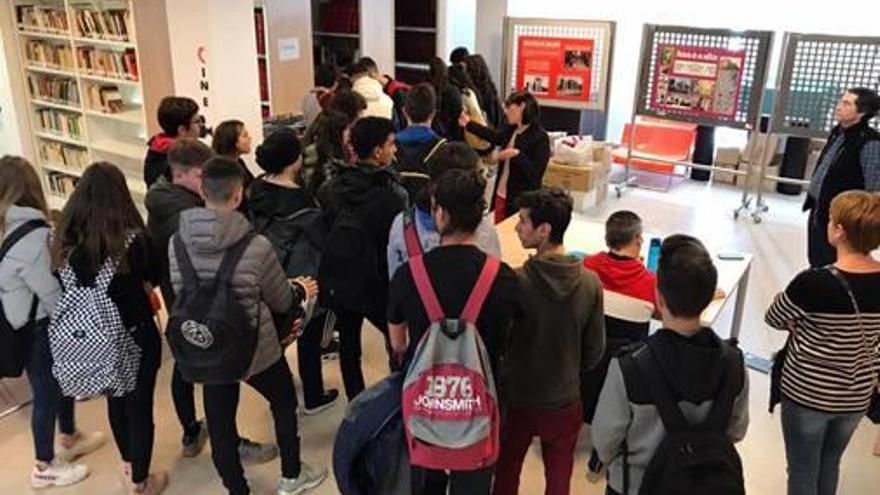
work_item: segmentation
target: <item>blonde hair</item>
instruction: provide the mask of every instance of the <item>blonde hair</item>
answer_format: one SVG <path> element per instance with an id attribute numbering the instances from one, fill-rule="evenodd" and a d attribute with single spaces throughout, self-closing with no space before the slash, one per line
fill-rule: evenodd
<path id="1" fill-rule="evenodd" d="M 880 246 L 880 193 L 873 193 L 857 190 L 851 190 L 843 193 L 835 197 L 831 204 L 830 214 L 833 222 L 841 226 L 846 234 L 848 244 L 856 251 L 866 254 L 871 252 Z"/>
<path id="2" fill-rule="evenodd" d="M 6 224 L 5 218 L 10 206 L 30 207 L 41 211 L 45 217 L 47 213 L 47 206 L 41 181 L 35 170 L 27 160 L 17 156 L 5 155 L 0 160 L 0 218 L 5 219 L 0 224 L 0 236 L 5 235 Z"/>

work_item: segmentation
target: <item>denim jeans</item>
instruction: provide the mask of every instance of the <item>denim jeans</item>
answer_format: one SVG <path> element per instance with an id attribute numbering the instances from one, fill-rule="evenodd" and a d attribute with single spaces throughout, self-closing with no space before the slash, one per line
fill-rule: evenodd
<path id="1" fill-rule="evenodd" d="M 25 368 L 33 396 L 31 424 L 36 460 L 48 463 L 54 460 L 55 423 L 57 419 L 59 431 L 64 434 L 74 434 L 76 430 L 74 418 L 74 399 L 63 397 L 58 384 L 52 373 L 52 358 L 49 345 L 47 329 L 49 320 L 45 319 L 36 323 L 33 332 L 33 341 L 30 354 L 25 364 Z"/>
<path id="2" fill-rule="evenodd" d="M 804 407 L 783 396 L 781 404 L 782 409 L 781 418 L 788 468 L 788 495 L 834 495 L 837 489 L 840 459 L 864 413 L 827 413 Z"/>

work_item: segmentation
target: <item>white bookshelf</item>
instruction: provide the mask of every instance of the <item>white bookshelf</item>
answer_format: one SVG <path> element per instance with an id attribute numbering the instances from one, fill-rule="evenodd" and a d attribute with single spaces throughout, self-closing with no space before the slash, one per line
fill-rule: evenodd
<path id="1" fill-rule="evenodd" d="M 147 128 L 144 109 L 144 90 L 139 49 L 136 42 L 134 0 L 14 0 L 12 5 L 17 43 L 29 101 L 28 114 L 37 163 L 43 174 L 52 208 L 63 206 L 70 191 L 60 191 L 57 184 L 62 183 L 69 187 L 83 172 L 85 166 L 96 161 L 107 161 L 116 165 L 125 173 L 128 184 L 136 203 L 142 205 L 146 191 L 143 182 L 143 160 L 147 150 Z M 69 98 L 48 98 L 45 93 L 32 91 L 32 80 L 46 89 L 57 83 L 75 87 L 65 93 Z M 34 53 L 66 53 L 68 57 L 63 64 L 35 60 Z M 82 9 L 102 13 L 100 19 L 93 16 L 84 33 L 75 14 Z M 42 22 L 48 19 L 55 20 L 66 15 L 67 29 L 59 28 L 56 22 Z M 47 147 L 59 148 L 72 152 L 63 152 L 59 162 L 57 153 L 43 153 Z M 100 72 L 90 71 L 83 63 L 89 55 Z M 43 126 L 44 119 L 56 123 L 64 121 L 61 129 Z M 111 107 L 100 102 L 101 93 L 116 102 Z M 36 14 L 23 18 L 32 6 Z M 83 159 L 67 160 L 69 153 Z M 81 60 L 78 50 L 85 50 Z"/>

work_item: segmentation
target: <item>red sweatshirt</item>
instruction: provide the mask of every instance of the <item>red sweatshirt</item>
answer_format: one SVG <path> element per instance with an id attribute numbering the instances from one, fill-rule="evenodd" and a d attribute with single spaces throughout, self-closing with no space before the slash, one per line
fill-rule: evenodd
<path id="1" fill-rule="evenodd" d="M 604 252 L 584 259 L 584 267 L 593 271 L 599 276 L 604 289 L 640 299 L 651 303 L 656 306 L 655 296 L 656 276 L 648 270 L 640 260 Z"/>

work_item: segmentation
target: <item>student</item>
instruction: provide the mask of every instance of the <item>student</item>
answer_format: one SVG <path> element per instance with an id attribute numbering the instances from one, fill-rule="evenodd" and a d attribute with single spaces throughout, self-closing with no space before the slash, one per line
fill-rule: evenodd
<path id="1" fill-rule="evenodd" d="M 180 214 L 184 211 L 204 205 L 201 195 L 201 175 L 203 165 L 214 156 L 213 151 L 199 140 L 192 138 L 181 138 L 174 142 L 167 153 L 172 176 L 171 182 L 162 177 L 149 189 L 145 198 L 145 204 L 148 213 L 147 230 L 160 276 L 159 286 L 166 308 L 170 309 L 174 304 L 174 293 L 171 284 L 168 262 L 168 247 L 171 236 L 178 230 Z M 188 458 L 199 456 L 207 441 L 208 433 L 204 421 L 196 421 L 194 386 L 183 379 L 176 365 L 172 373 L 172 398 L 177 416 L 183 430 L 182 442 L 182 456 Z M 277 447 L 271 444 L 265 445 L 243 438 L 240 447 L 240 454 L 248 463 L 267 462 L 277 456 Z"/>
<path id="2" fill-rule="evenodd" d="M 303 153 L 303 163 L 298 172 L 297 182 L 301 185 L 311 194 L 315 196 L 321 187 L 338 169 L 350 162 L 348 150 L 350 146 L 348 138 L 350 127 L 353 121 L 344 113 L 333 110 L 327 110 L 320 115 L 314 138 L 314 142 L 306 147 Z"/>
<path id="3" fill-rule="evenodd" d="M 659 398 L 680 409 L 686 423 L 693 427 L 707 420 L 716 405 L 732 409 L 728 417 L 723 410 L 713 415 L 726 425 L 726 434 L 730 441 L 736 442 L 744 438 L 748 424 L 748 384 L 741 353 L 716 335 L 712 329 L 701 326 L 700 315 L 712 300 L 717 281 L 717 272 L 708 253 L 699 241 L 689 236 L 674 235 L 667 238 L 662 245 L 657 278 L 657 305 L 663 321 L 663 327 L 647 339 L 644 345 L 628 354 L 612 359 L 591 429 L 593 443 L 603 463 L 609 467 L 608 495 L 638 493 L 647 470 L 658 449 L 667 434 L 666 420 L 662 419 L 657 405 Z M 650 367 L 649 377 L 661 377 L 655 383 L 637 371 L 643 367 Z M 630 364 L 637 370 L 634 374 L 627 373 Z M 723 402 L 722 397 L 729 397 L 730 403 Z M 629 487 L 624 486 L 625 476 L 629 481 Z M 624 464 L 629 466 L 628 473 L 624 473 Z"/>
<path id="4" fill-rule="evenodd" d="M 504 123 L 504 117 L 503 104 L 498 92 L 497 86 L 493 81 L 489 70 L 485 60 L 481 54 L 472 54 L 465 59 L 466 68 L 469 75 L 477 88 L 477 95 L 479 98 L 480 107 L 483 111 L 488 125 L 497 128 L 501 127 Z"/>
<path id="5" fill-rule="evenodd" d="M 301 167 L 299 138 L 291 129 L 280 129 L 268 137 L 257 149 L 257 163 L 266 172 L 253 182 L 250 193 L 250 219 L 258 232 L 263 233 L 269 230 L 288 235 L 277 239 L 276 252 L 280 244 L 287 245 L 295 241 L 289 234 L 308 235 L 309 222 L 313 216 L 301 216 L 303 224 L 289 218 L 298 213 L 311 209 L 320 215 L 319 205 L 309 191 L 296 183 L 295 179 Z M 333 406 L 338 401 L 339 393 L 335 388 L 325 391 L 321 365 L 321 343 L 327 312 L 321 312 L 308 322 L 302 336 L 297 341 L 298 364 L 303 386 L 304 410 L 306 415 L 316 414 Z M 287 272 L 287 276 L 298 276 L 307 274 Z M 277 230 L 270 228 L 274 224 L 280 226 Z"/>
<path id="6" fill-rule="evenodd" d="M 388 291 L 386 257 L 390 228 L 394 218 L 406 207 L 406 193 L 390 168 L 396 153 L 395 136 L 391 120 L 377 117 L 364 117 L 355 123 L 351 131 L 352 144 L 359 158 L 356 166 L 342 168 L 320 193 L 319 198 L 331 226 L 321 268 L 322 297 L 337 316 L 337 328 L 340 334 L 340 362 L 347 397 L 350 401 L 365 388 L 361 366 L 361 327 L 365 318 L 387 336 L 386 308 Z M 358 228 L 346 228 L 356 223 Z"/>
<path id="7" fill-rule="evenodd" d="M 493 161 L 499 162 L 499 170 L 496 180 L 493 197 L 496 224 L 516 213 L 516 201 L 519 195 L 527 191 L 539 189 L 550 157 L 549 136 L 540 124 L 540 109 L 537 101 L 529 92 L 514 92 L 505 103 L 507 125 L 500 129 L 489 128 L 470 121 L 466 114 L 462 114 L 458 122 L 473 134 L 502 149 L 494 154 Z"/>
<path id="8" fill-rule="evenodd" d="M 396 135 L 398 152 L 394 169 L 401 174 L 401 180 L 412 202 L 428 181 L 428 160 L 442 148 L 446 140 L 437 135 L 431 127 L 435 115 L 436 99 L 433 88 L 428 83 L 422 83 L 413 87 L 406 99 L 405 112 L 408 125 Z"/>
<path id="9" fill-rule="evenodd" d="M 130 493 L 155 495 L 163 492 L 168 484 L 168 472 L 150 473 L 154 441 L 153 404 L 157 372 L 160 365 L 161 342 L 148 292 L 161 281 L 160 266 L 151 249 L 141 217 L 134 204 L 123 173 L 114 165 L 100 161 L 88 167 L 78 182 L 62 213 L 62 217 L 55 239 L 55 254 L 62 266 L 61 270 L 71 269 L 78 285 L 93 285 L 107 260 L 118 260 L 107 292 L 120 315 L 124 326 L 130 330 L 140 352 L 135 389 L 122 397 L 108 397 L 108 415 L 115 440 L 124 463 L 124 474 L 130 485 Z"/>
<path id="10" fill-rule="evenodd" d="M 163 132 L 152 137 L 147 144 L 149 148 L 144 161 L 144 179 L 148 189 L 161 175 L 171 181 L 171 172 L 168 165 L 167 152 L 174 140 L 181 137 L 197 138 L 201 137 L 203 132 L 204 120 L 199 114 L 198 104 L 192 99 L 184 97 L 168 96 L 161 100 L 158 110 L 158 122 Z"/>
<path id="11" fill-rule="evenodd" d="M 427 252 L 440 245 L 440 236 L 433 218 L 430 194 L 430 188 L 445 171 L 456 169 L 473 171 L 478 169 L 478 157 L 474 151 L 464 143 L 448 143 L 438 150 L 428 164 L 429 183 L 415 196 L 413 218 L 422 253 Z M 401 265 L 407 262 L 409 257 L 404 234 L 404 214 L 400 213 L 395 219 L 391 228 L 387 253 L 388 259 L 388 277 L 392 278 Z M 490 217 L 484 215 L 475 232 L 475 244 L 481 251 L 496 257 L 501 257 L 500 241 L 494 223 Z"/>
<path id="12" fill-rule="evenodd" d="M 316 142 L 317 137 L 322 133 L 326 133 L 326 130 L 322 130 L 323 120 L 332 112 L 340 112 L 347 117 L 348 125 L 350 125 L 362 117 L 367 107 L 367 102 L 360 94 L 347 89 L 338 89 L 334 94 L 327 110 L 321 113 L 312 125 L 307 129 L 303 139 L 303 143 L 307 148 Z M 351 148 L 347 140 L 343 139 L 345 155 L 343 162 L 349 164 L 356 162 L 356 155 Z"/>
<path id="13" fill-rule="evenodd" d="M 470 54 L 468 48 L 460 46 L 452 50 L 450 54 L 450 63 L 453 65 L 464 65 L 465 61 Z"/>
<path id="14" fill-rule="evenodd" d="M 352 67 L 352 90 L 364 97 L 367 103 L 367 107 L 364 112 L 364 116 L 373 116 L 391 119 L 393 114 L 393 102 L 390 96 L 385 94 L 382 83 L 376 78 L 380 75 L 376 62 L 372 59 L 368 57 L 363 57 Z"/>
<path id="15" fill-rule="evenodd" d="M 454 64 L 449 69 L 449 82 L 461 92 L 462 96 L 463 111 L 467 114 L 469 120 L 484 126 L 486 125 L 486 120 L 480 105 L 477 93 L 478 89 L 468 73 L 466 67 L 462 64 Z M 464 136 L 467 143 L 479 153 L 485 155 L 491 152 L 492 145 L 468 132 L 465 132 Z"/>
<path id="16" fill-rule="evenodd" d="M 501 394 L 506 409 L 501 435 L 501 452 L 496 471 L 493 495 L 516 495 L 519 491 L 519 481 L 524 459 L 535 435 L 541 439 L 547 495 L 569 495 L 575 450 L 583 416 L 580 394 L 580 376 L 599 363 L 604 351 L 605 343 L 602 288 L 597 276 L 583 268 L 579 259 L 565 253 L 563 238 L 570 222 L 573 202 L 569 195 L 557 188 L 525 192 L 519 199 L 519 220 L 516 231 L 523 248 L 538 250 L 516 273 L 522 293 L 524 317 L 514 322 L 500 376 Z"/>
<path id="17" fill-rule="evenodd" d="M 790 333 L 783 365 L 781 385 L 782 427 L 788 467 L 788 495 L 832 495 L 837 492 L 840 460 L 876 389 L 880 359 L 876 345 L 880 332 L 880 264 L 871 254 L 880 244 L 880 193 L 849 191 L 837 195 L 830 203 L 827 238 L 833 248 L 836 261 L 832 266 L 811 269 L 798 274 L 784 291 L 777 296 L 764 317 L 770 326 Z"/>
<path id="18" fill-rule="evenodd" d="M 296 413 L 297 401 L 292 375 L 283 354 L 283 346 L 292 342 L 296 335 L 288 329 L 276 329 L 271 313 L 288 314 L 307 292 L 302 289 L 292 290 L 269 241 L 258 235 L 251 239 L 235 269 L 231 284 L 235 293 L 259 332 L 257 348 L 245 381 L 270 402 L 281 459 L 282 475 L 278 487 L 278 495 L 301 494 L 319 485 L 326 477 L 326 470 L 314 468 L 301 462 Z M 181 214 L 178 235 L 199 278 L 209 279 L 215 275 L 226 252 L 247 235 L 251 228 L 246 218 L 236 211 L 243 195 L 242 179 L 235 161 L 217 156 L 204 165 L 202 176 L 202 189 L 206 207 L 187 210 Z M 207 384 L 203 386 L 204 404 L 211 437 L 213 462 L 226 488 L 233 495 L 250 493 L 240 462 L 238 450 L 239 438 L 236 425 L 236 411 L 239 401 L 240 387 L 238 382 L 229 384 Z M 180 291 L 184 283 L 172 237 L 169 253 L 171 277 L 175 292 Z"/>
<path id="19" fill-rule="evenodd" d="M 27 332 L 29 352 L 24 360 L 24 369 L 27 374 L 32 398 L 31 430 L 33 438 L 35 455 L 34 467 L 31 473 L 31 483 L 34 488 L 71 485 L 82 481 L 90 472 L 86 466 L 69 462 L 99 449 L 106 440 L 101 432 L 85 434 L 78 431 L 75 424 L 73 399 L 63 397 L 51 370 L 52 363 L 47 332 L 48 322 L 61 290 L 58 282 L 52 273 L 48 226 L 34 224 L 34 230 L 18 232 L 25 234 L 18 241 L 8 246 L 8 251 L 0 260 L 0 300 L 4 317 L 16 332 Z M 7 156 L 0 157 L 0 216 L 4 220 L 0 227 L 0 240 L 7 241 L 21 228 L 28 228 L 29 222 L 46 222 L 47 206 L 40 179 L 31 165 L 21 157 Z M 55 443 L 56 419 L 60 431 L 57 447 Z"/>
<path id="20" fill-rule="evenodd" d="M 450 83 L 448 69 L 444 61 L 438 57 L 433 57 L 429 63 L 429 77 L 437 98 L 436 118 L 434 120 L 434 129 L 441 136 L 451 141 L 460 141 L 464 139 L 463 131 L 457 122 L 464 109 L 461 91 Z"/>
<path id="21" fill-rule="evenodd" d="M 331 65 L 320 65 L 315 68 L 314 81 L 314 88 L 302 98 L 301 109 L 303 113 L 306 127 L 310 127 L 319 114 L 327 108 L 337 86 L 338 76 L 338 71 Z"/>
<path id="22" fill-rule="evenodd" d="M 451 170 L 441 176 L 433 187 L 433 216 L 441 236 L 441 245 L 424 255 L 424 264 L 440 304 L 446 315 L 460 315 L 488 256 L 475 245 L 475 231 L 483 216 L 485 179 L 475 170 Z M 429 322 L 408 264 L 398 270 L 391 282 L 388 310 L 392 350 L 407 364 L 423 334 L 428 330 Z M 521 312 L 516 276 L 510 268 L 503 262 L 481 311 L 476 325 L 486 346 L 493 376 L 497 376 L 503 346 L 507 339 L 512 319 Z M 450 495 L 487 495 L 491 488 L 493 467 L 472 471 L 455 471 L 448 473 L 412 467 L 413 495 L 445 493 L 448 485 Z"/>
<path id="23" fill-rule="evenodd" d="M 254 175 L 249 169 L 242 158 L 242 156 L 250 154 L 252 150 L 252 138 L 243 122 L 236 120 L 228 120 L 220 123 L 215 129 L 213 133 L 212 148 L 217 155 L 224 156 L 236 160 L 238 164 L 243 177 L 246 192 L 254 179 Z"/>

